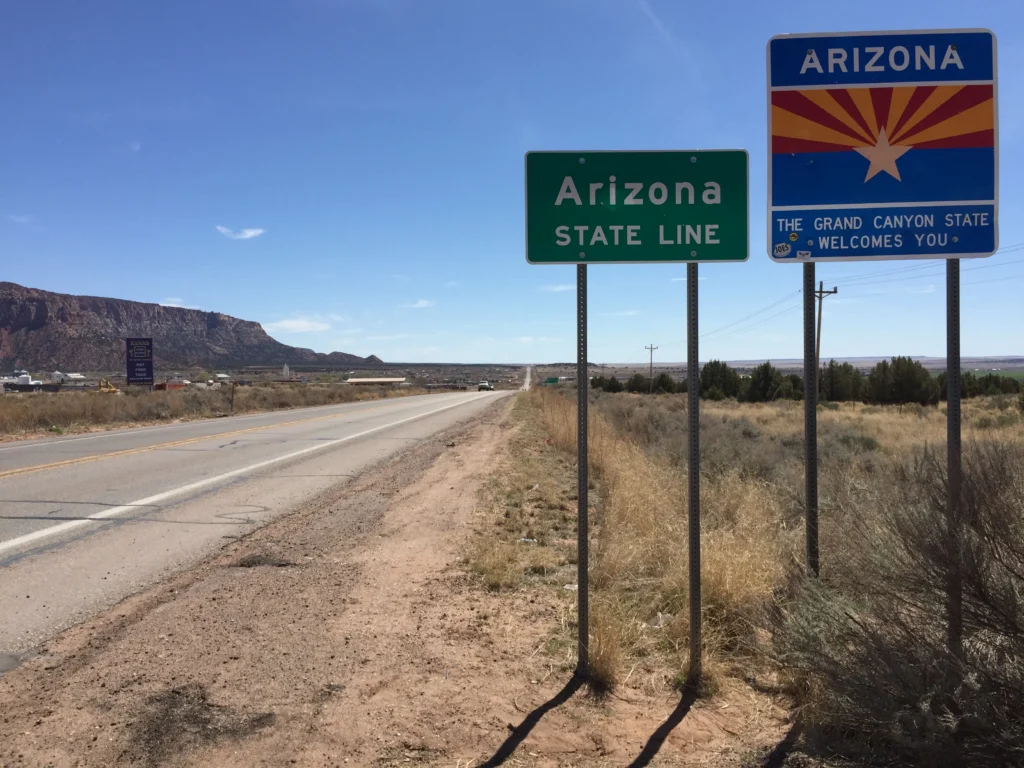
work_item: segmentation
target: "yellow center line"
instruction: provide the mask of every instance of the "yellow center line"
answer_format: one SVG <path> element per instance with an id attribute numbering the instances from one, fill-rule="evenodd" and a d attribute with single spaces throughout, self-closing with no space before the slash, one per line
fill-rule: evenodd
<path id="1" fill-rule="evenodd" d="M 382 405 L 355 411 L 350 411 L 278 423 L 175 441 L 65 460 L 4 471 L 0 473 L 1 478 L 92 462 L 100 460 L 175 447 L 210 440 L 255 432 L 263 430 L 366 413 L 383 409 L 387 407 Z"/>

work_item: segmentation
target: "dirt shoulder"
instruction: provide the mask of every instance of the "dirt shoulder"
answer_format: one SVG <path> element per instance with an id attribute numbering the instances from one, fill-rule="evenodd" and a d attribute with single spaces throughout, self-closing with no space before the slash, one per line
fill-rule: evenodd
<path id="1" fill-rule="evenodd" d="M 709 701 L 681 702 L 668 686 L 651 684 L 643 669 L 616 696 L 602 700 L 565 688 L 572 665 L 560 639 L 572 622 L 573 593 L 538 581 L 505 591 L 488 591 L 464 566 L 463 556 L 487 533 L 495 491 L 520 465 L 514 454 L 540 439 L 512 418 L 507 400 L 469 424 L 422 444 L 256 532 L 198 568 L 178 575 L 58 637 L 43 653 L 0 679 L 0 766 L 150 766 L 407 765 L 481 766 L 510 755 L 508 766 L 626 765 L 643 755 L 656 755 L 654 765 L 739 764 L 772 748 L 787 732 L 784 717 L 769 699 L 737 686 Z M 536 571 L 557 581 L 573 568 L 554 561 Z"/>

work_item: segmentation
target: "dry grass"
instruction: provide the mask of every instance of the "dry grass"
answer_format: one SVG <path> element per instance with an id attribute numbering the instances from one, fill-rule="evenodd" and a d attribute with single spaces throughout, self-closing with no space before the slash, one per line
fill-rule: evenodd
<path id="1" fill-rule="evenodd" d="M 907 616 L 907 607 L 888 613 L 860 599 L 871 588 L 887 597 L 886 608 L 911 598 L 909 568 L 931 557 L 933 575 L 942 576 L 941 547 L 927 532 L 942 531 L 942 478 L 917 482 L 923 455 L 944 455 L 946 421 L 943 407 L 830 405 L 819 408 L 819 437 L 822 586 L 810 595 L 803 588 L 803 424 L 801 403 L 746 404 L 704 402 L 701 411 L 702 602 L 705 661 L 712 689 L 720 676 L 766 669 L 766 644 L 775 632 L 798 640 L 808 662 L 788 679 L 810 722 L 849 730 L 863 727 L 872 739 L 887 740 L 903 726 L 895 707 L 914 707 L 913 697 L 938 689 L 877 678 L 837 664 L 856 655 L 855 640 L 865 655 L 875 654 L 874 668 L 901 681 L 919 679 L 934 663 L 934 635 L 941 635 L 941 591 L 916 604 L 930 621 L 904 623 L 901 636 L 893 617 Z M 592 399 L 590 456 L 596 485 L 591 564 L 592 606 L 591 648 L 601 685 L 657 683 L 686 676 L 688 643 L 687 418 L 683 396 L 599 395 Z M 1020 483 L 1024 475 L 1024 422 L 1011 398 L 980 398 L 963 403 L 963 427 L 967 467 L 989 479 L 986 492 L 976 492 L 974 520 L 984 521 L 986 504 L 1000 504 L 999 535 L 988 534 L 992 554 L 979 544 L 974 573 L 975 614 L 987 617 L 972 641 L 979 650 L 967 679 L 1011 682 L 1007 691 L 990 681 L 987 691 L 1016 701 L 1018 674 L 1007 671 L 1024 659 L 1013 632 L 1024 623 L 1024 569 L 991 542 L 1014 542 L 1024 550 Z M 553 389 L 539 389 L 528 396 L 543 417 L 554 444 L 571 456 L 575 449 L 575 402 Z M 1003 447 L 1004 477 L 1013 479 L 998 483 L 975 464 L 988 443 Z M 956 694 L 965 711 L 984 712 L 986 725 L 1005 723 L 1006 708 L 973 706 L 977 697 Z M 1003 728 L 998 754 L 1024 753 L 1024 744 L 1005 745 L 1019 733 Z M 948 765 L 968 765 L 980 752 L 954 753 Z M 931 718 L 955 718 L 956 708 L 926 707 Z M 957 727 L 936 727 L 925 736 L 941 733 L 948 743 Z M 856 716 L 874 701 L 870 728 Z M 996 615 L 1012 628 L 992 635 Z M 836 620 L 813 623 L 807 615 L 817 612 Z M 885 667 L 885 658 L 903 662 Z"/>
<path id="2" fill-rule="evenodd" d="M 466 560 L 469 570 L 477 576 L 485 587 L 492 590 L 508 590 L 532 583 L 546 583 L 562 587 L 576 582 L 576 490 L 568 456 L 547 441 L 536 404 L 521 395 L 513 407 L 512 418 L 516 425 L 505 458 L 481 489 L 478 517 L 478 531 Z"/>
<path id="3" fill-rule="evenodd" d="M 122 396 L 93 392 L 71 393 L 6 394 L 0 397 L 0 436 L 13 436 L 47 432 L 59 434 L 106 426 L 205 418 L 224 415 L 232 411 L 230 388 L 158 392 L 131 390 Z M 362 389 L 346 386 L 290 386 L 269 385 L 235 388 L 233 413 L 245 413 L 334 404 L 424 393 L 422 390 L 405 389 L 397 390 L 380 388 Z"/>
<path id="4" fill-rule="evenodd" d="M 619 666 L 660 655 L 669 666 L 643 664 L 653 682 L 675 679 L 688 665 L 688 571 L 687 478 L 685 474 L 685 413 L 677 396 L 655 399 L 612 396 L 599 398 L 590 420 L 590 457 L 597 484 L 598 511 L 593 522 L 591 581 L 596 609 L 592 617 L 592 648 Z M 799 531 L 788 523 L 784 506 L 770 484 L 746 475 L 748 469 L 721 454 L 712 471 L 702 478 L 702 577 L 704 634 L 712 672 L 726 659 L 725 650 L 735 654 L 752 645 L 756 626 L 766 599 L 785 578 L 787 566 L 799 551 Z M 563 449 L 575 450 L 575 403 L 552 390 L 536 390 L 529 396 L 538 403 L 555 443 Z M 733 450 L 746 422 L 726 426 L 717 415 L 708 415 L 708 428 Z M 601 676 L 610 682 L 622 678 L 623 670 L 606 669 Z M 704 447 L 717 455 L 722 452 L 712 438 Z M 616 404 L 636 405 L 637 409 L 615 411 Z M 613 636 L 618 636 L 620 651 L 611 650 Z"/>

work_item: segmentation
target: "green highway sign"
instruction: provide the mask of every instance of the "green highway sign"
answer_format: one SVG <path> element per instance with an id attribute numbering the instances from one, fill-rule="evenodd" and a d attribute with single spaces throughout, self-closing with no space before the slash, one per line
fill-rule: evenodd
<path id="1" fill-rule="evenodd" d="M 526 233 L 527 261 L 532 264 L 740 262 L 748 259 L 748 153 L 744 150 L 702 150 L 698 151 L 633 151 L 527 152 L 526 157 Z"/>

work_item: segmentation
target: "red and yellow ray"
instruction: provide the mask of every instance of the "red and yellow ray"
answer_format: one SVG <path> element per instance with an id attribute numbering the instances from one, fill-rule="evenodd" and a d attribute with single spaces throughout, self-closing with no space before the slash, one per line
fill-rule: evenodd
<path id="1" fill-rule="evenodd" d="M 832 152 L 876 145 L 882 129 L 886 134 L 890 144 L 918 148 L 992 147 L 994 143 L 994 102 L 992 85 L 939 85 L 794 91 L 774 91 L 771 96 L 773 153 Z"/>

